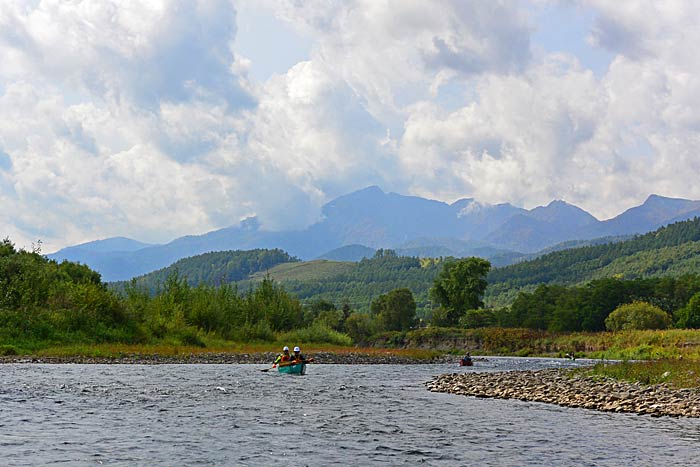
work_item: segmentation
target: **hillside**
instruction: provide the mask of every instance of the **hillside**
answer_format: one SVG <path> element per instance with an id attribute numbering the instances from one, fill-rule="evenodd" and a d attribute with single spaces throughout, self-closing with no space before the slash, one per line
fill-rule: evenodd
<path id="1" fill-rule="evenodd" d="M 693 220 L 678 222 L 649 233 L 621 242 L 575 248 L 553 252 L 528 261 L 492 270 L 488 278 L 487 300 L 491 303 L 505 304 L 520 289 L 528 290 L 539 284 L 577 284 L 598 278 L 611 277 L 630 279 L 668 275 L 679 275 L 698 272 L 700 245 L 700 217 Z"/>
<path id="2" fill-rule="evenodd" d="M 134 279 L 137 284 L 151 290 L 155 290 L 164 284 L 168 278 L 174 274 L 185 279 L 191 285 L 205 284 L 215 286 L 243 280 L 256 273 L 263 272 L 283 263 L 295 263 L 299 260 L 278 249 L 271 250 L 258 249 L 247 251 L 233 251 L 211 252 L 179 260 L 169 266 Z M 118 289 L 122 288 L 126 282 L 116 282 L 111 285 Z"/>
<path id="3" fill-rule="evenodd" d="M 430 308 L 428 293 L 435 277 L 442 266 L 439 261 L 421 260 L 417 258 L 398 256 L 392 251 L 379 250 L 372 259 L 364 259 L 356 263 L 329 261 L 323 260 L 280 265 L 269 270 L 269 276 L 279 283 L 290 293 L 297 296 L 304 304 L 319 300 L 326 300 L 340 307 L 346 304 L 356 311 L 368 311 L 372 300 L 383 294 L 395 289 L 404 287 L 410 289 L 414 295 L 417 304 L 419 316 L 424 316 Z M 239 290 L 244 290 L 267 275 L 260 273 L 252 276 L 250 280 L 238 282 Z"/>
<path id="4" fill-rule="evenodd" d="M 168 267 L 141 277 L 136 280 L 153 290 L 175 271 L 192 284 L 204 283 L 211 285 L 235 282 L 240 290 L 247 290 L 268 275 L 305 303 L 323 299 L 340 306 L 347 304 L 357 310 L 367 310 L 372 300 L 379 295 L 400 287 L 407 287 L 414 293 L 421 314 L 425 314 L 430 307 L 428 292 L 436 275 L 441 268 L 439 261 L 421 260 L 415 257 L 399 256 L 391 251 L 378 250 L 371 259 L 365 258 L 358 262 L 323 260 L 302 262 L 280 250 L 259 250 L 210 253 L 181 260 Z M 533 290 L 539 283 L 571 285 L 608 277 L 631 279 L 664 276 L 677 276 L 700 272 L 700 217 L 689 221 L 678 222 L 653 232 L 621 241 L 619 237 L 608 237 L 605 243 L 591 242 L 586 246 L 555 251 L 514 265 L 492 269 L 488 277 L 489 285 L 485 297 L 487 303 L 497 306 L 509 305 L 521 290 Z"/>
<path id="5" fill-rule="evenodd" d="M 250 283 L 259 282 L 268 276 L 279 283 L 319 281 L 351 272 L 356 266 L 353 262 L 324 260 L 312 260 L 314 261 L 288 263 L 280 264 L 265 271 L 261 271 L 253 274 L 246 279 L 238 282 L 239 288 L 243 288 Z"/>
<path id="6" fill-rule="evenodd" d="M 104 240 L 67 248 L 47 256 L 52 259 L 78 261 L 98 271 L 106 281 L 124 280 L 166 267 L 179 259 L 213 251 L 268 249 L 278 248 L 302 259 L 359 260 L 373 250 L 390 248 L 401 254 L 424 257 L 447 256 L 464 257 L 477 255 L 490 260 L 494 265 L 503 266 L 519 260 L 524 254 L 533 254 L 563 242 L 587 240 L 608 236 L 630 235 L 648 232 L 673 222 L 690 218 L 700 213 L 700 202 L 652 195 L 641 205 L 630 209 L 610 220 L 600 221 L 582 209 L 559 200 L 529 210 L 507 204 L 485 204 L 472 199 L 462 199 L 451 203 L 386 192 L 374 186 L 339 197 L 322 206 L 318 221 L 301 230 L 270 231 L 256 218 L 248 218 L 236 225 L 198 235 L 184 236 L 162 245 L 148 245 L 122 238 Z"/>

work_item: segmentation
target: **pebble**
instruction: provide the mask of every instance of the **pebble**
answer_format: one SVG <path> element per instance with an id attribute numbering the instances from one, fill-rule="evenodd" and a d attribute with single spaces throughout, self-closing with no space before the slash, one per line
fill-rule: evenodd
<path id="1" fill-rule="evenodd" d="M 0 357 L 0 363 L 35 363 L 58 364 L 215 364 L 271 364 L 279 353 L 273 352 L 265 352 L 241 354 L 222 352 L 209 352 L 207 353 L 199 353 L 171 355 L 156 355 L 130 354 L 117 357 L 64 356 L 58 357 L 41 357 L 41 359 L 23 356 L 6 356 Z M 389 354 L 367 354 L 359 352 L 338 353 L 326 352 L 315 352 L 306 356 L 314 358 L 314 364 L 409 364 L 432 363 L 452 363 L 455 357 L 447 355 L 441 356 L 430 359 L 419 359 Z"/>
<path id="2" fill-rule="evenodd" d="M 649 386 L 615 380 L 611 378 L 594 378 L 583 375 L 570 374 L 569 370 L 557 369 L 516 371 L 492 373 L 459 373 L 442 375 L 427 383 L 427 388 L 431 391 L 485 398 L 515 399 L 548 403 L 569 407 L 576 407 L 609 412 L 647 414 L 653 416 L 692 417 L 700 417 L 700 388 L 684 389 L 673 389 L 664 384 Z"/>

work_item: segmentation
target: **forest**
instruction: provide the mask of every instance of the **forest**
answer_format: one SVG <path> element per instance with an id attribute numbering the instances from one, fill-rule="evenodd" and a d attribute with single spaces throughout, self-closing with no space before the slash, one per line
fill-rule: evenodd
<path id="1" fill-rule="evenodd" d="M 377 250 L 374 257 L 354 263 L 329 261 L 304 263 L 280 250 L 258 250 L 209 253 L 178 261 L 170 267 L 124 283 L 105 284 L 99 274 L 83 264 L 51 261 L 38 251 L 17 250 L 8 238 L 0 242 L 0 354 L 63 343 L 152 342 L 205 346 L 217 341 L 270 342 L 286 339 L 344 345 L 367 342 L 372 335 L 427 327 L 480 328 L 485 327 L 522 328 L 557 332 L 600 331 L 616 327 L 659 328 L 700 328 L 700 220 L 695 218 L 625 241 L 558 251 L 513 266 L 491 269 L 490 262 L 477 258 L 422 258 L 398 256 L 393 250 Z M 275 279 L 276 271 L 287 271 L 284 281 Z M 509 297 L 504 305 L 492 299 Z"/>
<path id="2" fill-rule="evenodd" d="M 203 282 L 193 285 L 175 269 L 161 282 L 149 285 L 136 280 L 112 288 L 101 281 L 100 275 L 86 266 L 65 261 L 61 263 L 48 259 L 39 252 L 16 249 L 8 238 L 0 242 L 0 355 L 71 343 L 102 343 L 115 342 L 139 344 L 156 342 L 176 345 L 205 346 L 213 342 L 234 341 L 238 342 L 271 341 L 321 342 L 346 346 L 383 331 L 402 330 L 415 326 L 416 305 L 411 292 L 405 288 L 378 295 L 369 313 L 359 313 L 346 306 L 338 310 L 334 304 L 320 300 L 305 305 L 273 280 L 266 278 L 244 291 L 239 291 L 235 283 L 208 284 Z M 249 270 L 263 267 L 271 262 L 292 260 L 278 250 L 239 253 L 237 264 Z M 210 260 L 219 256 L 204 256 Z"/>

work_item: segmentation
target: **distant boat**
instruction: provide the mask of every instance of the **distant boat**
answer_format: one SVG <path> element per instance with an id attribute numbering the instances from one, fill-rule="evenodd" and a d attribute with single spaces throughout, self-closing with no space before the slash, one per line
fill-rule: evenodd
<path id="1" fill-rule="evenodd" d="M 460 359 L 460 366 L 473 366 L 473 361 L 471 358 L 463 357 L 464 358 Z"/>
<path id="2" fill-rule="evenodd" d="M 305 375 L 306 369 L 306 363 L 294 363 L 290 365 L 278 366 L 278 372 L 280 373 Z"/>

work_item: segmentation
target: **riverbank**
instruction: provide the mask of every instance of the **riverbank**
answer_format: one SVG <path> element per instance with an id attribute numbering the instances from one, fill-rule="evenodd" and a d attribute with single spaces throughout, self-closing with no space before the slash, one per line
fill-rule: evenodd
<path id="1" fill-rule="evenodd" d="M 561 369 L 549 369 L 536 371 L 519 371 L 492 373 L 460 373 L 440 375 L 426 385 L 430 391 L 477 397 L 508 399 L 548 403 L 569 407 L 583 408 L 609 412 L 645 414 L 653 416 L 700 417 L 700 388 L 673 389 L 664 384 L 646 385 L 615 380 L 611 378 L 592 377 Z"/>
<path id="2" fill-rule="evenodd" d="M 19 356 L 6 356 L 0 357 L 0 364 L 25 364 L 29 363 L 46 364 L 186 364 L 271 364 L 279 352 L 191 352 L 183 351 L 178 353 L 166 354 L 127 353 L 110 355 L 78 354 L 54 355 Z M 414 355 L 389 351 L 381 352 L 375 351 L 316 351 L 310 350 L 303 353 L 308 357 L 314 357 L 314 364 L 421 364 L 457 362 L 457 357 L 438 353 L 426 354 L 422 353 Z"/>

